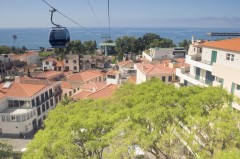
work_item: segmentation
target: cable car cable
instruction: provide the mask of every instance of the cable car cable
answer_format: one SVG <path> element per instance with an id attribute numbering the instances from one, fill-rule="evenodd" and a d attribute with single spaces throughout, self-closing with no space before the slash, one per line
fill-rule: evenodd
<path id="1" fill-rule="evenodd" d="M 88 3 L 91 9 L 93 14 L 94 14 L 94 16 L 100 28 L 101 27 L 102 27 L 98 19 L 92 6 L 89 0 L 87 0 Z"/>
<path id="2" fill-rule="evenodd" d="M 110 13 L 109 8 L 110 8 L 109 4 L 109 0 L 108 1 L 108 16 L 109 28 L 109 39 L 110 37 L 110 31 L 111 33 L 110 25 L 111 21 L 110 20 Z"/>
<path id="3" fill-rule="evenodd" d="M 93 34 L 96 34 L 90 31 L 86 28 L 81 25 L 67 16 L 61 12 L 59 11 L 47 2 L 44 0 L 42 0 L 42 1 L 52 8 L 54 10 L 66 18 L 74 23 L 81 28 L 82 28 L 89 32 Z"/>

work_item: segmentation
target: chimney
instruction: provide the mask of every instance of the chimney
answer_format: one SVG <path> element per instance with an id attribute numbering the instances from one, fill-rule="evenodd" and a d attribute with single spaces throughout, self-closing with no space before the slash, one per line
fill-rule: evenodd
<path id="1" fill-rule="evenodd" d="M 194 44 L 194 36 L 192 36 L 192 44 Z"/>
<path id="2" fill-rule="evenodd" d="M 20 77 L 19 76 L 15 76 L 15 81 L 16 83 L 20 83 Z"/>
<path id="3" fill-rule="evenodd" d="M 146 68 L 147 67 L 143 65 L 142 68 L 142 70 L 145 70 Z"/>

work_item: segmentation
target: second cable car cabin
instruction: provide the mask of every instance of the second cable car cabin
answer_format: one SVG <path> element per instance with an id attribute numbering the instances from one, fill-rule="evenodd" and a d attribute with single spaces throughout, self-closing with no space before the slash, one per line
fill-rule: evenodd
<path id="1" fill-rule="evenodd" d="M 49 34 L 49 43 L 51 44 L 52 48 L 64 48 L 68 46 L 70 42 L 70 35 L 68 30 L 64 27 L 52 27 L 52 28 Z"/>

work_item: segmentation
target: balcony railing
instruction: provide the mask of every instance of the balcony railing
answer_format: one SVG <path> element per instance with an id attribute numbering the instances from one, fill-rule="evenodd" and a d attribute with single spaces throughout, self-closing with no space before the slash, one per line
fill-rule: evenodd
<path id="1" fill-rule="evenodd" d="M 200 81 L 200 82 L 211 86 L 213 82 L 212 80 L 206 79 L 205 80 L 199 77 L 201 76 L 197 75 L 193 75 L 189 73 L 186 73 L 186 75 L 198 81 Z"/>

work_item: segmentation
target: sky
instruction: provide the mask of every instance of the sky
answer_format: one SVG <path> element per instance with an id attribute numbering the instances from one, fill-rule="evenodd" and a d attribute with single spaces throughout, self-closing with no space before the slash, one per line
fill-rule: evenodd
<path id="1" fill-rule="evenodd" d="M 109 0 L 110 4 L 110 11 L 111 27 L 207 27 L 230 28 L 240 28 L 240 0 L 203 0 L 199 1 L 195 0 Z M 19 28 L 42 27 L 51 27 L 52 25 L 50 21 L 50 7 L 45 4 L 42 0 L 0 0 L 0 28 Z M 85 27 L 108 27 L 107 0 L 45 0 L 55 8 L 81 25 Z M 58 13 L 54 13 L 54 22 L 63 26 L 70 27 L 74 27 L 78 26 Z M 89 1 L 97 17 L 96 19 L 88 3 Z"/>

